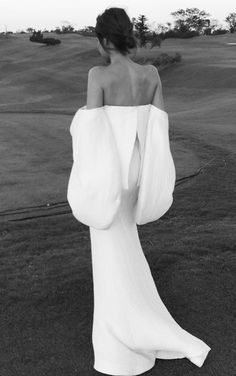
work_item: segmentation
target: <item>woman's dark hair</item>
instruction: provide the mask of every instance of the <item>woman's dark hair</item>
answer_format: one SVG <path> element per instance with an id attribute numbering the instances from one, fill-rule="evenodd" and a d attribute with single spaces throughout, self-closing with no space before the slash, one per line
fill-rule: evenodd
<path id="1" fill-rule="evenodd" d="M 137 48 L 137 41 L 133 33 L 133 24 L 124 9 L 116 7 L 112 7 L 107 9 L 101 14 L 97 16 L 96 21 L 95 33 L 99 40 L 104 50 L 108 52 L 111 48 L 105 47 L 102 39 L 105 38 L 114 44 L 116 50 L 125 55 L 130 52 L 130 49 Z"/>

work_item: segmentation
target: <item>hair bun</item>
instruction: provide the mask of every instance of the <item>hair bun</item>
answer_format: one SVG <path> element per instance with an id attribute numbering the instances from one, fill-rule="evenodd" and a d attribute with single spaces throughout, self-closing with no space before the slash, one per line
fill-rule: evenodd
<path id="1" fill-rule="evenodd" d="M 130 51 L 130 49 L 137 48 L 138 43 L 136 38 L 133 32 L 133 24 L 130 19 L 126 12 L 123 8 L 112 7 L 107 9 L 101 14 L 97 16 L 97 20 L 95 28 L 95 32 L 103 49 L 109 53 L 109 51 L 114 49 L 120 52 L 124 55 L 128 54 Z M 110 48 L 104 44 L 103 38 L 105 38 L 114 45 L 114 48 Z"/>
<path id="2" fill-rule="evenodd" d="M 135 45 L 135 40 L 133 36 L 131 35 L 125 34 L 124 36 L 125 44 L 126 44 L 128 48 L 133 48 Z"/>

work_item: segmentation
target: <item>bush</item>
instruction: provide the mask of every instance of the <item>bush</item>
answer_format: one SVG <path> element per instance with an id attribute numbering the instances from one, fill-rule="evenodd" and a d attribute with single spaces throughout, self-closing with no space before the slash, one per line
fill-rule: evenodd
<path id="1" fill-rule="evenodd" d="M 177 52 L 174 56 L 169 55 L 165 53 L 161 53 L 158 57 L 154 59 L 151 63 L 152 64 L 159 67 L 169 65 L 178 62 L 180 62 L 182 58 L 181 54 Z"/>
<path id="2" fill-rule="evenodd" d="M 178 30 L 172 29 L 174 30 L 168 30 L 167 32 L 163 33 L 160 34 L 160 35 L 162 39 L 173 38 L 191 38 L 197 36 L 199 36 L 199 33 L 196 31 L 190 31 L 182 32 Z"/>
<path id="3" fill-rule="evenodd" d="M 228 30 L 224 29 L 217 29 L 213 31 L 212 34 L 213 35 L 219 35 L 228 33 Z"/>
<path id="4" fill-rule="evenodd" d="M 34 31 L 32 36 L 30 36 L 29 40 L 33 42 L 46 44 L 47 46 L 49 45 L 53 45 L 60 44 L 61 42 L 59 39 L 53 38 L 52 37 L 46 38 L 43 37 L 43 33 L 39 30 L 38 32 Z"/>
<path id="5" fill-rule="evenodd" d="M 203 33 L 205 35 L 211 35 L 212 33 L 212 28 L 210 27 L 208 28 L 206 28 Z"/>
<path id="6" fill-rule="evenodd" d="M 61 42 L 61 40 L 54 38 L 50 37 L 52 38 L 43 38 L 42 43 L 45 43 L 47 45 L 53 45 L 60 44 Z"/>
<path id="7" fill-rule="evenodd" d="M 182 57 L 180 53 L 176 52 L 174 56 L 169 55 L 166 53 L 162 53 L 155 58 L 143 57 L 133 57 L 133 60 L 138 63 L 143 64 L 151 64 L 157 67 L 162 67 L 179 62 L 182 60 Z"/>

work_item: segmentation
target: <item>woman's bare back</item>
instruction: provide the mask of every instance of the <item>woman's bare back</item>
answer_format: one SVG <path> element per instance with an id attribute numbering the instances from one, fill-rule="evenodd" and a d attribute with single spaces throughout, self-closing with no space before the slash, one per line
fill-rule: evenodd
<path id="1" fill-rule="evenodd" d="M 157 87 L 157 77 L 154 77 L 155 73 L 150 65 L 141 65 L 133 62 L 126 65 L 118 64 L 104 67 L 102 78 L 103 98 L 104 105 L 129 106 L 135 106 L 148 104 L 152 103 L 153 98 Z"/>

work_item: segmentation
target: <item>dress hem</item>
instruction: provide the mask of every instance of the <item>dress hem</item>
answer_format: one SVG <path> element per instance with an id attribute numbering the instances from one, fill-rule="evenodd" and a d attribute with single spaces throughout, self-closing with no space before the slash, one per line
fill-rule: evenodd
<path id="1" fill-rule="evenodd" d="M 107 362 L 95 362 L 93 368 L 97 371 L 105 374 L 117 376 L 123 376 L 121 375 L 128 376 L 134 376 L 142 374 L 146 372 L 155 366 L 156 358 L 152 361 L 147 362 L 145 366 L 133 368 L 134 369 L 128 369 L 119 365 L 116 367 L 113 363 L 111 364 Z"/>
<path id="2" fill-rule="evenodd" d="M 200 368 L 204 363 L 211 349 L 208 345 L 208 349 L 204 352 L 198 355 L 187 355 L 179 353 L 178 355 L 173 355 L 169 357 L 166 354 L 166 356 L 156 353 L 154 360 L 147 362 L 145 366 L 135 368 L 127 370 L 126 368 L 119 365 L 114 369 L 114 365 L 104 361 L 100 362 L 96 361 L 94 364 L 93 368 L 97 371 L 101 373 L 110 375 L 115 376 L 136 376 L 142 374 L 146 372 L 154 367 L 157 359 L 164 360 L 168 360 L 181 359 L 186 358 Z"/>
<path id="3" fill-rule="evenodd" d="M 208 345 L 207 347 L 208 348 L 204 351 L 200 353 L 193 353 L 192 355 L 188 355 L 183 353 L 179 353 L 174 355 L 170 353 L 170 355 L 169 356 L 167 351 L 165 354 L 161 352 L 161 355 L 158 350 L 156 354 L 156 359 L 165 360 L 183 359 L 185 358 L 187 359 L 200 368 L 202 367 L 211 349 Z"/>

